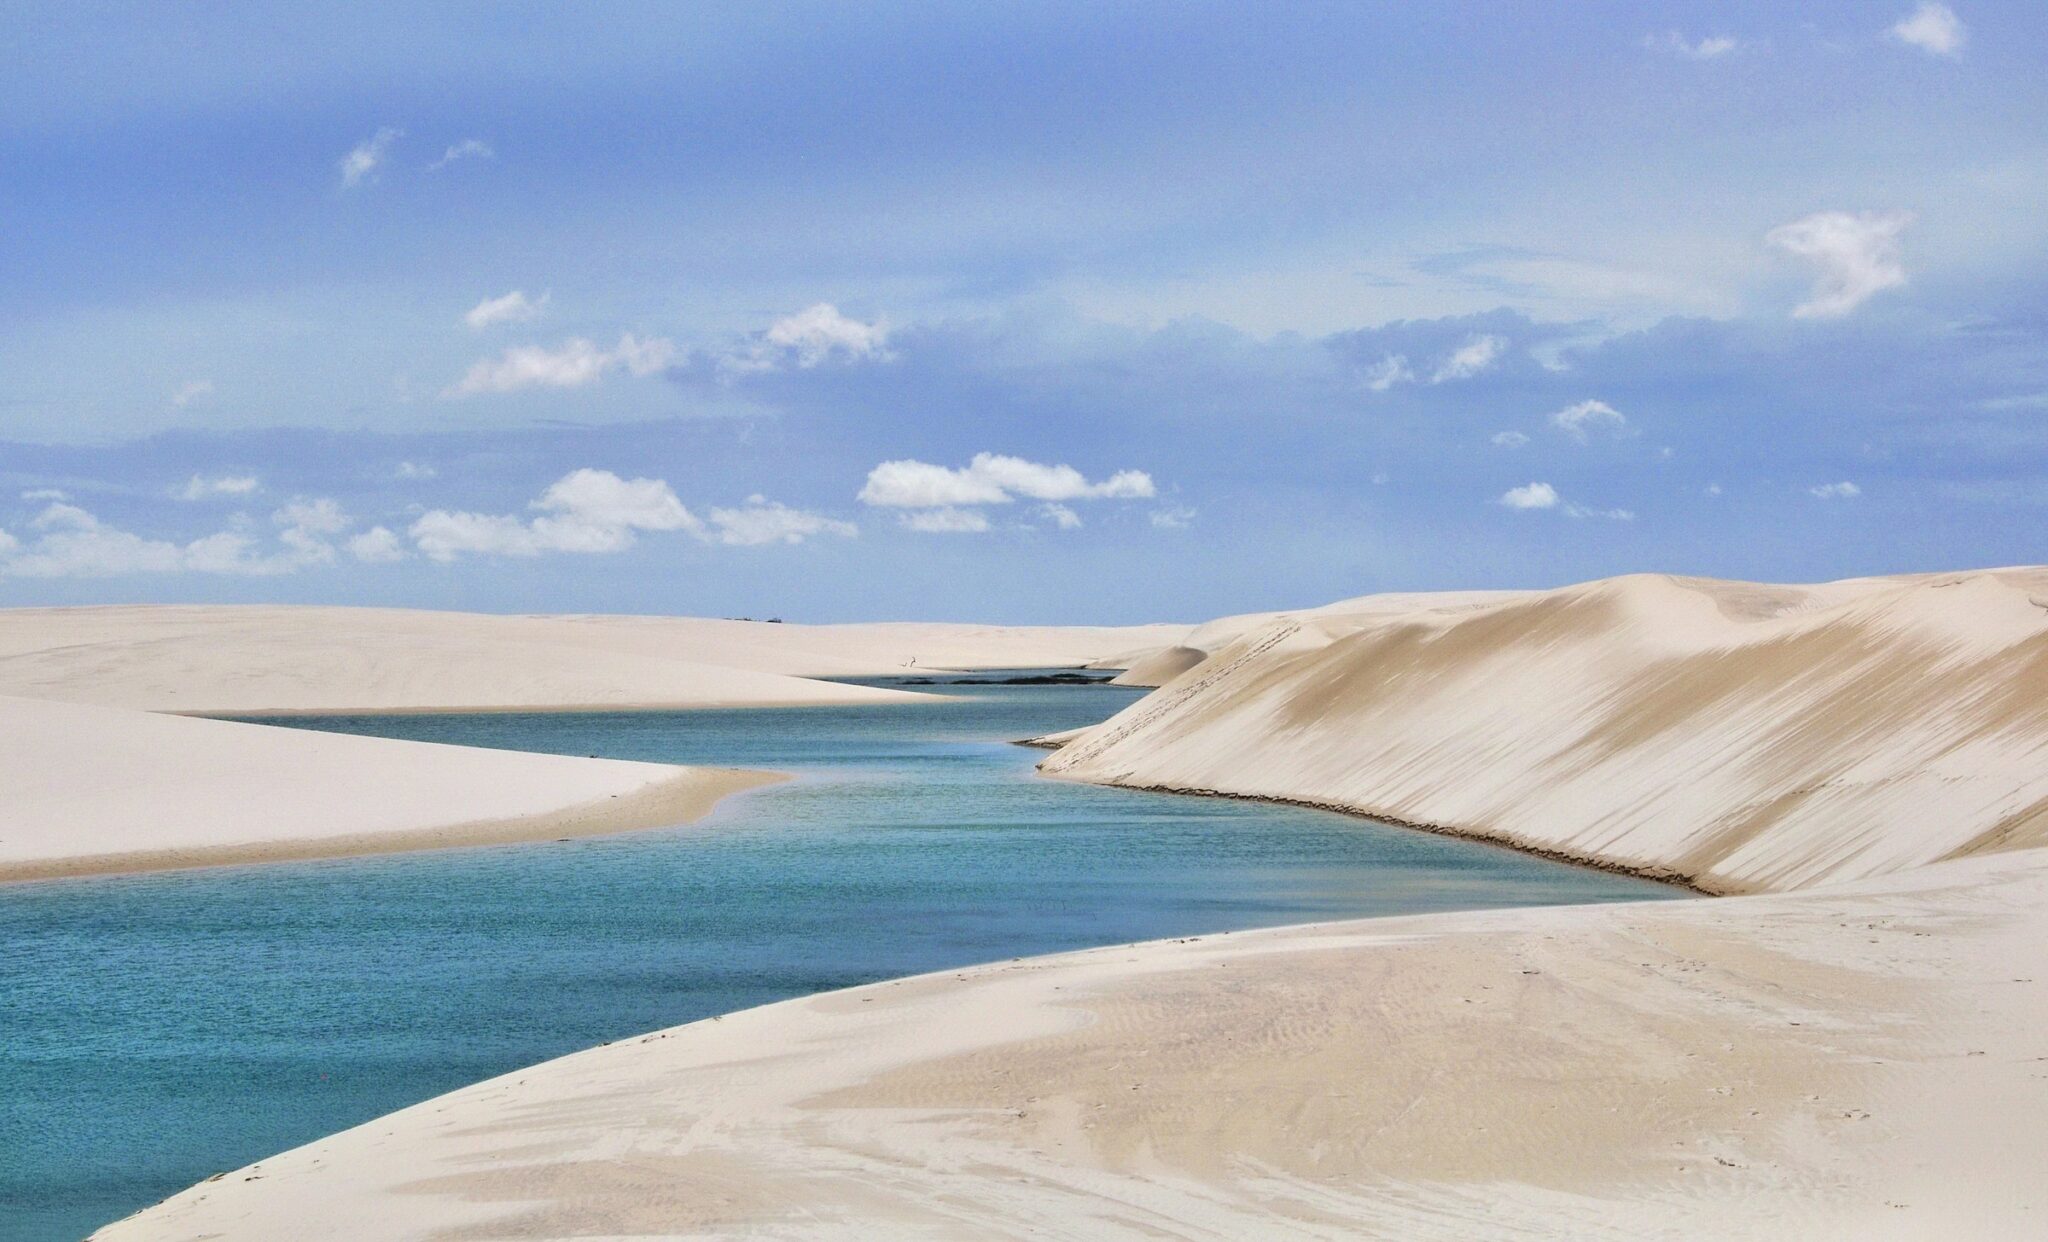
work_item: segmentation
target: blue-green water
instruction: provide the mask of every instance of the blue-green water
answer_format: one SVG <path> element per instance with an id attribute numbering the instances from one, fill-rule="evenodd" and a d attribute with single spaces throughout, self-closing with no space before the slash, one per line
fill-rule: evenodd
<path id="1" fill-rule="evenodd" d="M 669 713 L 322 718 L 293 726 L 562 753 L 786 769 L 802 779 L 735 798 L 699 825 L 577 841 L 0 887 L 0 1239 L 71 1239 L 209 1175 L 488 1076 L 613 1038 L 808 992 L 980 961 L 1125 941 L 1340 917 L 1463 908 L 1672 897 L 1667 887 L 1325 812 L 1056 783 L 1033 776 L 1036 753 L 1006 740 L 1094 722 L 1130 701 L 1132 692 L 1105 687 L 933 687 L 958 699 L 943 705 Z"/>

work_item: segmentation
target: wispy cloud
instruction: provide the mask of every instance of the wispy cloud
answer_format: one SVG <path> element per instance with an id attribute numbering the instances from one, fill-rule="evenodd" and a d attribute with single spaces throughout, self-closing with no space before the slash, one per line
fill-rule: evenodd
<path id="1" fill-rule="evenodd" d="M 1598 400 L 1585 400 L 1558 410 L 1549 417 L 1551 425 L 1581 443 L 1588 443 L 1590 430 L 1603 427 L 1617 434 L 1625 433 L 1628 421 L 1624 415 L 1606 402 Z"/>
<path id="2" fill-rule="evenodd" d="M 495 152 L 489 144 L 478 138 L 468 138 L 447 147 L 441 157 L 427 166 L 429 171 L 439 171 L 456 162 L 474 159 L 487 160 L 495 157 Z"/>
<path id="3" fill-rule="evenodd" d="M 830 362 L 887 361 L 893 357 L 888 347 L 890 329 L 884 320 L 865 322 L 844 314 L 833 304 L 821 302 L 771 323 L 768 328 L 749 338 L 746 343 L 717 357 L 717 369 L 727 376 L 738 377 L 794 366 L 799 369 L 814 368 Z"/>
<path id="4" fill-rule="evenodd" d="M 1690 39 L 1680 32 L 1670 32 L 1647 36 L 1642 41 L 1642 45 L 1649 50 L 1696 60 L 1711 60 L 1727 55 L 1740 47 L 1739 41 L 1733 37 L 1720 35 Z"/>
<path id="5" fill-rule="evenodd" d="M 176 498 L 185 501 L 197 501 L 221 497 L 242 497 L 250 495 L 260 490 L 260 480 L 253 476 L 220 476 L 210 478 L 194 474 L 184 486 L 173 493 Z"/>
<path id="6" fill-rule="evenodd" d="M 912 459 L 885 461 L 872 469 L 857 499 L 873 507 L 926 508 L 954 505 L 1007 504 L 1020 497 L 1050 502 L 1106 498 L 1121 499 L 1148 498 L 1156 494 L 1150 474 L 1137 470 L 1121 470 L 1098 482 L 1090 482 L 1076 469 L 1065 464 L 1048 465 L 1021 458 L 984 452 L 975 455 L 966 467 L 950 468 Z"/>
<path id="7" fill-rule="evenodd" d="M 604 350 L 586 338 L 573 338 L 556 347 L 526 346 L 510 348 L 497 358 L 482 360 L 472 365 L 461 380 L 443 392 L 445 397 L 465 397 L 485 393 L 507 393 L 536 387 L 575 388 L 595 383 L 610 371 L 622 369 L 634 376 L 647 376 L 667 368 L 677 355 L 673 343 L 665 338 L 638 338 L 629 333 L 622 336 L 616 348 Z"/>
<path id="8" fill-rule="evenodd" d="M 375 178 L 376 170 L 383 164 L 392 145 L 403 136 L 403 131 L 392 127 L 384 127 L 349 151 L 339 163 L 343 188 L 354 188 Z"/>
<path id="9" fill-rule="evenodd" d="M 184 408 L 213 395 L 216 386 L 209 380 L 199 379 L 186 382 L 173 391 L 170 398 L 172 405 L 179 408 Z"/>
<path id="10" fill-rule="evenodd" d="M 1924 0 L 1911 13 L 1902 18 L 1889 29 L 1888 34 L 1894 40 L 1938 56 L 1952 58 L 1960 56 L 1968 38 L 1967 29 L 1951 7 L 1935 0 Z"/>
<path id="11" fill-rule="evenodd" d="M 1862 495 L 1862 489 L 1854 482 L 1840 481 L 1813 486 L 1807 490 L 1812 496 L 1823 499 L 1852 499 Z"/>
<path id="12" fill-rule="evenodd" d="M 991 528 L 986 515 L 978 510 L 949 507 L 942 507 L 899 514 L 899 522 L 905 528 L 922 533 L 985 533 Z"/>
<path id="13" fill-rule="evenodd" d="M 1525 446 L 1530 442 L 1530 437 L 1524 433 L 1517 431 L 1510 430 L 1499 432 L 1490 437 L 1490 442 L 1494 446 L 1513 449 Z"/>
<path id="14" fill-rule="evenodd" d="M 529 321 L 537 317 L 547 305 L 551 295 L 545 292 L 537 298 L 531 298 L 522 290 L 514 290 L 502 296 L 482 300 L 463 315 L 464 321 L 472 330 L 482 330 L 498 324 Z"/>
<path id="15" fill-rule="evenodd" d="M 1817 266 L 1819 273 L 1809 299 L 1795 308 L 1792 315 L 1801 318 L 1830 318 L 1843 316 L 1882 290 L 1905 284 L 1907 277 L 1900 258 L 1900 234 L 1915 218 L 1908 212 L 1856 213 L 1826 210 L 1774 229 L 1765 237 L 1768 244 Z"/>
<path id="16" fill-rule="evenodd" d="M 798 544 L 813 536 L 825 534 L 849 538 L 858 536 L 858 528 L 851 523 L 783 505 L 757 494 L 748 497 L 740 508 L 712 508 L 708 511 L 709 537 L 719 543 L 735 546 L 754 546 L 778 543 Z"/>
<path id="17" fill-rule="evenodd" d="M 109 525 L 84 508 L 66 503 L 51 503 L 29 523 L 36 536 L 28 543 L 0 532 L 0 576 L 23 578 L 99 578 L 186 573 L 240 576 L 277 576 L 332 562 L 336 554 L 328 538 L 347 529 L 353 522 L 337 503 L 327 498 L 297 499 L 273 513 L 276 543 L 267 547 L 248 522 L 185 543 L 153 537 Z"/>
<path id="18" fill-rule="evenodd" d="M 1431 383 L 1442 383 L 1470 378 L 1490 369 L 1506 349 L 1508 342 L 1504 337 L 1487 334 L 1473 337 L 1449 355 L 1439 366 L 1431 378 Z"/>

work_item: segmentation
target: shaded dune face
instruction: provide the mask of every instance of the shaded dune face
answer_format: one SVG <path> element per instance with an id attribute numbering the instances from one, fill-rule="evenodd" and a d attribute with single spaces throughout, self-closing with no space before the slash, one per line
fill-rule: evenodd
<path id="1" fill-rule="evenodd" d="M 1794 588 L 1655 577 L 1610 580 L 1459 611 L 1279 619 L 1249 633 L 1045 761 L 1047 774 L 1129 785 L 1203 790 L 1319 803 L 1690 882 L 1712 891 L 1756 891 L 1878 875 L 1942 859 L 2048 842 L 2048 607 L 2048 573 L 2018 570 Z"/>

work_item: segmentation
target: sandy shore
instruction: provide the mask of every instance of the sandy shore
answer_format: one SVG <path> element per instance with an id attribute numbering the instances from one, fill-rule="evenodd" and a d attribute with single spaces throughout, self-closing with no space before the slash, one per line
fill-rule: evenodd
<path id="1" fill-rule="evenodd" d="M 909 692 L 839 684 L 817 678 L 889 675 L 932 668 L 1077 667 L 1119 651 L 1170 645 L 1188 632 L 1187 626 L 1013 627 L 928 623 L 815 626 L 691 618 L 506 616 L 381 609 L 205 606 L 0 609 L 0 694 L 196 714 L 603 709 L 823 705 L 912 700 Z"/>
<path id="2" fill-rule="evenodd" d="M 775 774 L 529 754 L 311 732 L 42 701 L 0 698 L 0 785 L 7 793 L 0 819 L 0 881 L 369 853 L 563 837 L 683 823 L 703 815 L 719 797 L 775 779 Z"/>
<path id="3" fill-rule="evenodd" d="M 203 1184 L 95 1236 L 102 1239 L 451 1239 L 608 1237 L 973 1238 L 2026 1238 L 2047 1208 L 2048 972 L 2039 971 L 2048 868 L 2031 852 L 1924 869 L 1909 876 L 1795 895 L 1368 920 L 1108 949 L 990 966 L 797 1000 L 596 1049 L 448 1095 Z"/>

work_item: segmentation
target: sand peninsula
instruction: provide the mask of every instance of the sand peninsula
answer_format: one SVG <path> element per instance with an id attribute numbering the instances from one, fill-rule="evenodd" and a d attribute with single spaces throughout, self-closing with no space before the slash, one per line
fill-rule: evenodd
<path id="1" fill-rule="evenodd" d="M 1076 666 L 1137 644 L 1178 641 L 1188 627 L 1058 628 L 925 624 L 820 626 L 638 617 L 528 617 L 316 607 L 101 607 L 0 610 L 0 782 L 8 796 L 0 824 L 0 881 L 558 838 L 678 824 L 698 818 L 722 796 L 775 779 L 775 774 L 517 753 L 270 728 L 179 716 L 789 706 L 916 701 L 914 693 L 820 680 L 933 668 Z"/>
<path id="2" fill-rule="evenodd" d="M 1346 806 L 1745 895 L 1675 903 L 1490 912 L 1323 924 L 1022 960 L 794 1000 L 583 1052 L 449 1094 L 204 1183 L 96 1234 L 100 1239 L 715 1237 L 1888 1238 L 2039 1236 L 2048 1199 L 2048 979 L 2048 569 L 2012 569 L 1786 587 L 1640 576 L 1539 593 L 1368 598 L 1305 613 L 1229 619 L 1159 643 L 1161 690 L 1064 744 L 1044 765 L 1058 777 Z"/>

